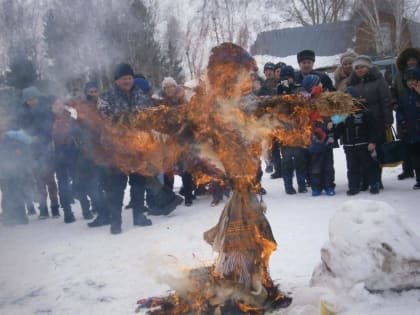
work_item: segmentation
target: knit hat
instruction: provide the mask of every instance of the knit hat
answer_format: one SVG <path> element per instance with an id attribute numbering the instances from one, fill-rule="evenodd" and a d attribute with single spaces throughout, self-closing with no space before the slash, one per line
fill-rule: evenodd
<path id="1" fill-rule="evenodd" d="M 346 62 L 347 61 L 353 62 L 357 55 L 353 50 L 349 50 L 347 51 L 341 55 L 340 60 L 340 64 L 342 64 Z"/>
<path id="2" fill-rule="evenodd" d="M 178 85 L 175 79 L 171 77 L 165 77 L 162 82 L 162 89 L 164 89 L 169 86 L 171 86 L 171 85 L 176 87 Z"/>
<path id="3" fill-rule="evenodd" d="M 115 67 L 114 74 L 114 80 L 117 80 L 122 77 L 125 76 L 129 75 L 134 77 L 134 72 L 132 68 L 129 64 L 125 63 L 120 63 Z"/>
<path id="4" fill-rule="evenodd" d="M 277 62 L 279 63 L 275 64 L 275 69 L 279 69 L 278 68 L 282 69 L 287 65 L 283 62 Z"/>
<path id="5" fill-rule="evenodd" d="M 404 73 L 404 81 L 411 80 L 420 81 L 420 68 L 418 67 L 410 67 L 412 68 L 408 68 Z"/>
<path id="6" fill-rule="evenodd" d="M 23 100 L 25 103 L 28 99 L 33 98 L 38 98 L 42 96 L 42 94 L 36 87 L 32 86 L 29 87 L 24 89 L 23 88 L 22 93 Z"/>
<path id="7" fill-rule="evenodd" d="M 84 92 L 85 94 L 90 90 L 88 89 L 94 88 L 98 89 L 98 84 L 95 82 L 87 82 L 84 86 Z"/>
<path id="8" fill-rule="evenodd" d="M 363 55 L 359 55 L 361 56 L 357 56 L 353 61 L 353 69 L 354 69 L 358 66 L 365 66 L 369 68 L 370 68 L 373 66 L 372 61 L 369 56 Z"/>
<path id="9" fill-rule="evenodd" d="M 299 63 L 305 60 L 310 60 L 314 62 L 315 62 L 315 52 L 311 50 L 301 50 L 297 55 L 297 59 L 298 63 Z"/>
<path id="10" fill-rule="evenodd" d="M 146 94 L 148 94 L 149 93 L 151 89 L 151 85 L 150 85 L 149 81 L 148 81 L 143 77 L 139 77 L 141 76 L 134 78 L 134 86 L 138 87 Z"/>
<path id="11" fill-rule="evenodd" d="M 267 70 L 275 70 L 275 66 L 276 67 L 274 63 L 271 62 L 267 62 L 264 66 L 264 67 L 263 71 L 265 72 Z"/>
<path id="12" fill-rule="evenodd" d="M 295 71 L 292 66 L 287 65 L 281 69 L 281 71 L 280 76 L 282 80 L 286 79 L 290 77 L 294 77 L 295 75 Z"/>
<path id="13" fill-rule="evenodd" d="M 310 75 L 305 76 L 302 82 L 302 86 L 307 92 L 311 92 L 311 91 L 313 87 L 318 85 L 321 81 L 319 76 L 312 74 L 308 74 Z"/>

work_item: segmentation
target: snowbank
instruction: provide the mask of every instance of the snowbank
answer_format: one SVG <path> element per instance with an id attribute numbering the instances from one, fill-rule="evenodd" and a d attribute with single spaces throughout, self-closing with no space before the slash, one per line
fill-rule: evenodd
<path id="1" fill-rule="evenodd" d="M 329 242 L 322 247 L 321 254 L 322 263 L 315 269 L 311 281 L 312 285 L 323 285 L 340 287 L 350 289 L 362 284 L 369 291 L 396 290 L 406 290 L 414 288 L 420 288 L 420 238 L 403 222 L 395 211 L 387 204 L 383 202 L 358 200 L 344 203 L 339 211 L 332 217 L 329 227 Z"/>

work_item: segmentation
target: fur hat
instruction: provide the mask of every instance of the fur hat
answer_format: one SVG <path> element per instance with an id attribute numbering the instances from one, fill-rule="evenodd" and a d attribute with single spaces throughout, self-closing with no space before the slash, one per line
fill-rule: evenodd
<path id="1" fill-rule="evenodd" d="M 396 61 L 396 64 L 398 69 L 401 73 L 405 73 L 404 72 L 407 67 L 407 62 L 410 58 L 414 58 L 418 60 L 418 62 L 417 66 L 420 66 L 420 48 L 417 48 L 411 47 L 402 51 L 399 55 Z"/>
<path id="2" fill-rule="evenodd" d="M 354 60 L 358 55 L 352 50 L 348 50 L 340 56 L 340 64 L 342 64 L 346 61 L 350 61 L 353 62 Z"/>
<path id="3" fill-rule="evenodd" d="M 118 80 L 120 78 L 124 76 L 130 75 L 130 76 L 134 77 L 134 72 L 132 68 L 129 64 L 125 63 L 120 63 L 115 67 L 114 74 L 114 80 Z"/>
<path id="4" fill-rule="evenodd" d="M 165 77 L 162 82 L 162 89 L 164 89 L 169 86 L 172 86 L 170 85 L 177 87 L 175 86 L 179 86 L 178 85 L 175 79 L 171 77 Z"/>
<path id="5" fill-rule="evenodd" d="M 365 66 L 369 68 L 371 68 L 373 65 L 371 58 L 365 55 L 359 55 L 361 56 L 357 56 L 353 61 L 353 69 L 354 69 L 358 66 Z"/>
<path id="6" fill-rule="evenodd" d="M 299 63 L 305 60 L 310 60 L 314 62 L 315 62 L 315 52 L 311 50 L 301 50 L 297 55 L 297 59 L 298 63 Z"/>

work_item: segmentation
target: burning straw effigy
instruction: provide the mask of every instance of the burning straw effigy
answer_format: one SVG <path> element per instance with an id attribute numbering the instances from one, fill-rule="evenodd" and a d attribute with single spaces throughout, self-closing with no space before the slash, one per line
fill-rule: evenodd
<path id="1" fill-rule="evenodd" d="M 255 68 L 255 60 L 239 46 L 229 43 L 225 43 L 212 49 L 208 67 L 207 80 L 201 82 L 194 97 L 186 104 L 173 108 L 162 106 L 124 114 L 111 121 L 107 121 L 93 110 L 82 104 L 71 104 L 77 109 L 80 122 L 90 130 L 89 142 L 95 145 L 95 153 L 91 155 L 98 163 L 110 165 L 128 173 L 136 172 L 147 175 L 154 175 L 169 169 L 181 158 L 186 161 L 187 170 L 200 182 L 200 176 L 209 176 L 207 170 L 212 169 L 212 176 L 219 173 L 229 180 L 233 193 L 223 210 L 218 223 L 204 234 L 204 239 L 219 254 L 213 265 L 191 270 L 184 281 L 187 285 L 179 286 L 173 285 L 174 292 L 168 296 L 142 299 L 138 303 L 138 310 L 145 308 L 148 314 L 156 315 L 201 314 L 262 314 L 269 310 L 288 306 L 292 299 L 285 296 L 273 282 L 268 271 L 270 257 L 277 246 L 270 225 L 265 216 L 265 206 L 258 196 L 260 185 L 258 178 L 262 141 L 269 137 L 275 137 L 285 145 L 306 146 L 310 140 L 310 111 L 316 108 L 324 116 L 349 112 L 352 105 L 352 99 L 343 93 L 325 93 L 317 103 L 311 104 L 301 95 L 277 96 L 266 100 L 250 96 L 252 84 L 249 73 Z M 202 163 L 196 163 L 198 157 Z"/>

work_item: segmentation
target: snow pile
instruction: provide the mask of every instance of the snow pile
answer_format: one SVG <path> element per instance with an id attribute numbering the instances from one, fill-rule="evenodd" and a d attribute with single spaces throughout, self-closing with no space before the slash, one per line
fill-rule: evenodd
<path id="1" fill-rule="evenodd" d="M 317 286 L 324 286 L 341 291 L 354 290 L 355 287 L 363 287 L 369 291 L 388 290 L 406 290 L 414 288 L 420 288 L 420 238 L 406 225 L 389 205 L 383 202 L 358 200 L 345 202 L 341 208 L 332 218 L 329 225 L 329 242 L 322 247 L 321 254 L 322 263 L 315 269 L 310 284 Z"/>

